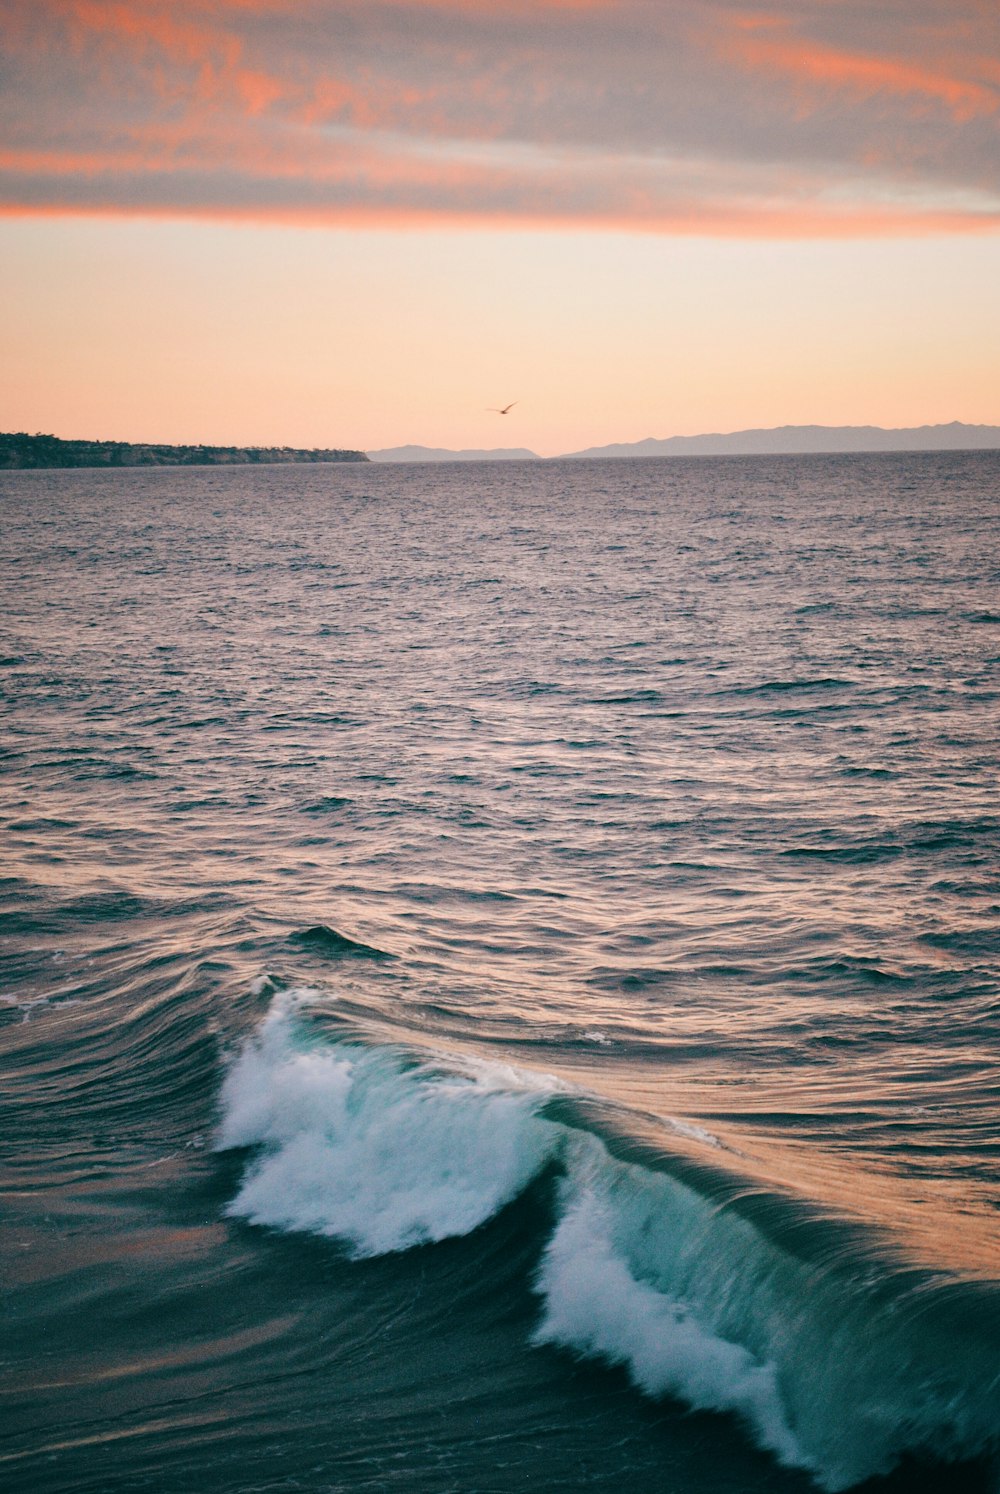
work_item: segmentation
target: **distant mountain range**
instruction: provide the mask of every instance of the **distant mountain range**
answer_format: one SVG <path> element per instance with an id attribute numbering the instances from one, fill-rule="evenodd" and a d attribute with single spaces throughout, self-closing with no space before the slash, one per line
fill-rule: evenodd
<path id="1" fill-rule="evenodd" d="M 452 450 L 414 445 L 406 445 L 382 450 L 371 451 L 367 454 L 372 462 L 419 462 L 540 459 L 536 453 L 524 448 L 511 448 L 483 450 L 475 449 Z"/>
<path id="2" fill-rule="evenodd" d="M 679 436 L 596 447 L 565 454 L 571 458 L 609 458 L 624 457 L 783 454 L 898 451 L 934 451 L 1000 448 L 1000 426 L 973 425 L 956 422 L 945 424 L 893 429 L 865 426 L 830 427 L 813 425 L 744 430 L 726 434 L 709 434 L 690 437 Z"/>
<path id="3" fill-rule="evenodd" d="M 936 451 L 982 449 L 1000 449 L 1000 426 L 953 423 L 894 429 L 865 426 L 832 427 L 813 425 L 744 430 L 730 433 L 650 439 L 629 443 L 619 443 L 572 452 L 550 460 L 686 456 L 809 454 L 894 451 Z M 453 450 L 410 445 L 368 452 L 373 462 L 434 462 L 488 460 L 542 460 L 528 449 Z"/>
<path id="4" fill-rule="evenodd" d="M 101 466 L 106 467 L 162 465 L 240 465 L 347 462 L 408 463 L 544 460 L 527 448 L 451 449 L 406 445 L 363 453 L 357 450 L 165 445 L 79 440 L 69 441 L 46 435 L 20 433 L 0 433 L 0 468 Z M 869 426 L 793 426 L 617 443 L 564 454 L 552 460 L 687 456 L 763 455 L 1000 449 L 1000 426 L 953 423 L 894 429 Z"/>

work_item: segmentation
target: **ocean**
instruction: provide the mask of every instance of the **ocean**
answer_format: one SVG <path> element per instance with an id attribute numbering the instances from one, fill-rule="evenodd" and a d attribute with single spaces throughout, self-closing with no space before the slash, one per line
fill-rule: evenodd
<path id="1" fill-rule="evenodd" d="M 1000 1489 L 1000 906 L 997 777 L 1000 712 L 1000 453 L 4 473 L 0 477 L 0 1076 L 3 1170 L 0 1486 L 10 1494 L 505 1493 L 518 1490 L 723 1494 Z"/>

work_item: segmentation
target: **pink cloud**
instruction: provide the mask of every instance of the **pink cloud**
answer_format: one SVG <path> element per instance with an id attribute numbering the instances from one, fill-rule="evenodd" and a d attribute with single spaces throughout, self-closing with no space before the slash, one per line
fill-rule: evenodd
<path id="1" fill-rule="evenodd" d="M 731 36 L 720 44 L 721 53 L 743 67 L 789 79 L 818 108 L 832 96 L 841 92 L 864 100 L 889 95 L 909 102 L 912 107 L 925 109 L 930 105 L 940 106 L 959 124 L 980 116 L 1000 113 L 1000 92 L 982 82 L 900 57 L 867 55 L 795 37 L 788 24 L 774 17 L 735 17 Z"/>
<path id="2" fill-rule="evenodd" d="M 9 0 L 9 83 L 0 107 L 0 207 L 12 212 L 101 211 L 333 221 L 566 222 L 667 232 L 821 234 L 977 230 L 1000 223 L 1000 50 L 997 24 L 976 0 L 916 0 L 863 14 L 837 0 L 782 0 L 761 12 L 743 11 L 724 0 L 513 0 L 501 10 L 470 0 Z"/>

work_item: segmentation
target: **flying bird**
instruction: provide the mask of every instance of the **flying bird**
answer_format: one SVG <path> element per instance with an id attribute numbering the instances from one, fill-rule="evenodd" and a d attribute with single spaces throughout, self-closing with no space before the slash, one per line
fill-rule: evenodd
<path id="1" fill-rule="evenodd" d="M 502 408 L 494 407 L 487 407 L 489 412 L 498 413 L 505 416 L 519 401 L 515 401 Z"/>

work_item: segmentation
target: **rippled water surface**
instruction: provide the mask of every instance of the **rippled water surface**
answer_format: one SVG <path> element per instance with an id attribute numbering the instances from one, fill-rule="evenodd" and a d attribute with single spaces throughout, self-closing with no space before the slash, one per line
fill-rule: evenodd
<path id="1" fill-rule="evenodd" d="M 1000 1405 L 998 711 L 1000 455 L 989 454 L 7 474 L 0 476 L 0 1039 L 5 1107 L 5 1318 L 0 1483 L 17 1491 L 162 1491 L 618 1489 L 704 1494 L 851 1488 L 996 1490 Z"/>

